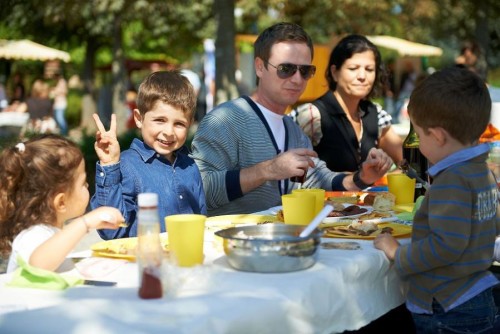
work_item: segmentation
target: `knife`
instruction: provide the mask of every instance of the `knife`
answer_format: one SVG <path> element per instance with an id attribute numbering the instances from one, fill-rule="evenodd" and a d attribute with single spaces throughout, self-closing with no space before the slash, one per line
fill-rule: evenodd
<path id="1" fill-rule="evenodd" d="M 115 286 L 117 283 L 118 282 L 108 281 L 88 280 L 84 280 L 84 285 L 101 286 Z"/>
<path id="2" fill-rule="evenodd" d="M 392 216 L 393 217 L 377 218 L 370 219 L 364 220 L 360 220 L 355 218 L 349 219 L 342 219 L 337 222 L 338 223 L 351 223 L 355 221 L 359 221 L 365 223 L 372 223 L 377 224 L 395 221 L 398 221 L 399 219 L 398 217 Z"/>

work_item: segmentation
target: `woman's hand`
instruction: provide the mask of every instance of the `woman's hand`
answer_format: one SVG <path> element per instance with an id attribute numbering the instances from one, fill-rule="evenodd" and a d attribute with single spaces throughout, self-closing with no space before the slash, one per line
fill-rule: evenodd
<path id="1" fill-rule="evenodd" d="M 386 174 L 392 166 L 393 162 L 392 160 L 382 149 L 372 148 L 367 155 L 367 159 L 363 162 L 361 166 L 360 177 L 363 182 L 367 184 L 371 184 L 375 182 Z"/>

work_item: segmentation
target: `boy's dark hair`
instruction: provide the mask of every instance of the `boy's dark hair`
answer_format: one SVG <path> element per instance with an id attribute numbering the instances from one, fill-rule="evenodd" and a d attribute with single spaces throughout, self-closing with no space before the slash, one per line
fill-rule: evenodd
<path id="1" fill-rule="evenodd" d="M 137 99 L 137 107 L 142 115 L 154 108 L 155 104 L 159 101 L 182 110 L 191 120 L 194 116 L 194 111 L 196 104 L 196 96 L 193 88 L 188 79 L 182 75 L 178 70 L 172 71 L 160 71 L 152 73 L 142 81 L 139 87 Z"/>
<path id="2" fill-rule="evenodd" d="M 258 37 L 254 44 L 254 59 L 258 57 L 264 61 L 264 65 L 267 70 L 268 66 L 268 61 L 270 57 L 271 49 L 273 45 L 282 42 L 294 42 L 307 44 L 311 52 L 311 59 L 313 59 L 314 53 L 314 48 L 312 39 L 301 26 L 293 23 L 282 22 L 273 25 L 264 30 Z M 259 83 L 259 79 L 257 76 L 257 84 Z"/>
<path id="3" fill-rule="evenodd" d="M 338 43 L 331 52 L 325 75 L 330 90 L 335 91 L 337 84 L 332 75 L 331 70 L 332 64 L 339 70 L 348 58 L 349 60 L 354 54 L 361 53 L 368 51 L 372 51 L 375 58 L 375 64 L 376 76 L 372 89 L 366 98 L 369 98 L 381 95 L 386 84 L 387 80 L 386 72 L 382 60 L 380 52 L 376 46 L 364 36 L 353 34 L 345 37 L 341 40 Z"/>
<path id="4" fill-rule="evenodd" d="M 454 138 L 463 144 L 471 144 L 477 141 L 488 125 L 490 118 L 492 104 L 489 92 L 485 83 L 478 75 L 469 70 L 457 67 L 450 67 L 434 73 L 424 80 L 412 92 L 408 107 L 408 111 L 413 122 L 425 131 L 430 128 L 439 127 L 443 128 Z"/>

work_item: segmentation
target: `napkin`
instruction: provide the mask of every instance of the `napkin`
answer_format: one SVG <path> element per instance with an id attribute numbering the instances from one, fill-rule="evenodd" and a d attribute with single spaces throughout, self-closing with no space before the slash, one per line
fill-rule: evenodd
<path id="1" fill-rule="evenodd" d="M 62 290 L 75 285 L 83 284 L 83 279 L 73 276 L 65 275 L 32 266 L 27 263 L 19 255 L 17 262 L 19 266 L 13 273 L 12 280 L 5 285 L 15 287 L 34 288 L 52 290 Z"/>
<path id="2" fill-rule="evenodd" d="M 419 209 L 424 198 L 424 196 L 419 196 L 415 202 L 415 203 L 411 212 L 401 212 L 395 215 L 402 221 L 405 222 L 412 222 L 415 214 L 418 209 Z"/>

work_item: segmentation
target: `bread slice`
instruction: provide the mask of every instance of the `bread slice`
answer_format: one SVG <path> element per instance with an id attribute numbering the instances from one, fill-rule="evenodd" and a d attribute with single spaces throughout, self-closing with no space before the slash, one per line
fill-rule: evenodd
<path id="1" fill-rule="evenodd" d="M 396 196 L 391 193 L 387 192 L 383 192 L 376 195 L 373 202 L 373 208 L 375 211 L 379 211 L 383 212 L 392 210 L 395 204 L 395 197 Z"/>

